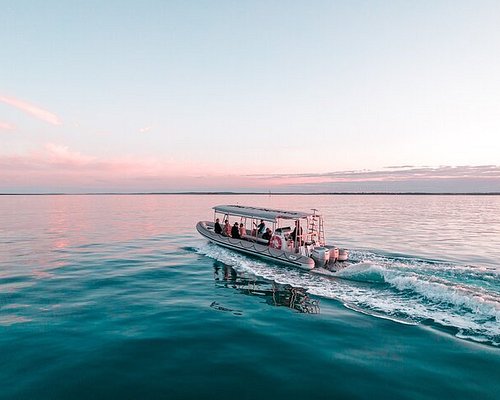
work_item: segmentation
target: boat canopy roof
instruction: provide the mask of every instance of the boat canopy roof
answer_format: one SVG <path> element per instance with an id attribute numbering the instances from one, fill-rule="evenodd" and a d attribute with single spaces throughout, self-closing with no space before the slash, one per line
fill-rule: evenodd
<path id="1" fill-rule="evenodd" d="M 279 219 L 288 219 L 295 220 L 313 215 L 313 213 L 309 213 L 297 211 L 290 211 L 246 206 L 234 205 L 219 205 L 212 208 L 217 212 L 242 217 L 249 217 L 257 219 L 262 219 L 268 221 L 275 222 Z"/>

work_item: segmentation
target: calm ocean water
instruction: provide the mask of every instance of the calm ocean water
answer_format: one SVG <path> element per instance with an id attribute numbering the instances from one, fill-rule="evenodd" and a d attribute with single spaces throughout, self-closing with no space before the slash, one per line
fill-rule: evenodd
<path id="1" fill-rule="evenodd" d="M 500 398 L 500 196 L 314 196 L 105 195 L 99 196 L 0 196 L 0 399 L 153 399 L 343 398 L 348 399 L 496 399 Z M 352 264 L 334 277 L 326 277 L 249 258 L 209 244 L 194 230 L 197 220 L 212 218 L 212 205 L 232 203 L 302 210 L 317 208 L 325 215 L 327 240 L 351 250 Z"/>

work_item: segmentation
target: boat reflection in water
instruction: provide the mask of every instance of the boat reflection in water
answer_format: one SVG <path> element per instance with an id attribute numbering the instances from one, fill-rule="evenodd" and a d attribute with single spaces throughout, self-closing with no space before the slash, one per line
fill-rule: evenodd
<path id="1" fill-rule="evenodd" d="M 214 263 L 214 277 L 216 284 L 235 289 L 244 294 L 259 296 L 265 299 L 266 303 L 275 306 L 282 306 L 290 308 L 302 313 L 318 314 L 320 311 L 319 300 L 311 299 L 305 289 L 285 284 L 280 284 L 270 280 L 254 276 L 247 276 L 239 273 L 233 268 L 218 261 Z M 219 305 L 214 302 L 211 308 L 221 309 Z"/>

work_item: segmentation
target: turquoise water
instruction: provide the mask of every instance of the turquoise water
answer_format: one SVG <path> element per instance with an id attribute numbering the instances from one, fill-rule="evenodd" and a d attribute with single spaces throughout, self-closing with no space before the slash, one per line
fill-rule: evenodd
<path id="1" fill-rule="evenodd" d="M 496 196 L 246 196 L 108 195 L 104 196 L 0 196 L 0 399 L 131 398 L 298 398 L 499 399 L 500 388 L 500 198 Z M 328 240 L 351 251 L 352 265 L 332 278 L 278 266 L 210 245 L 194 229 L 197 220 L 212 218 L 212 205 L 234 203 L 303 210 L 319 208 L 326 217 Z"/>

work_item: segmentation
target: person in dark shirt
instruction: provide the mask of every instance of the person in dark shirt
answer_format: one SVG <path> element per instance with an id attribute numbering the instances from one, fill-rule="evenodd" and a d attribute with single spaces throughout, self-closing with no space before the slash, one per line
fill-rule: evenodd
<path id="1" fill-rule="evenodd" d="M 295 221 L 295 227 L 291 234 L 290 235 L 290 239 L 295 243 L 297 239 L 297 243 L 300 247 L 301 246 L 304 244 L 303 237 L 303 230 L 301 226 L 299 225 L 298 221 Z"/>
<path id="2" fill-rule="evenodd" d="M 239 239 L 241 238 L 239 231 L 239 227 L 237 222 L 235 222 L 231 230 L 231 234 L 232 238 Z"/>
<path id="3" fill-rule="evenodd" d="M 260 235 L 264 234 L 266 229 L 264 221 L 261 218 L 259 226 L 258 224 L 257 227 L 257 234 Z M 254 224 L 256 225 L 255 222 Z"/>
<path id="4" fill-rule="evenodd" d="M 262 239 L 268 240 L 268 245 L 269 243 L 269 242 L 272 236 L 272 232 L 270 228 L 267 228 L 263 235 L 262 234 Z"/>
<path id="5" fill-rule="evenodd" d="M 214 226 L 214 230 L 216 234 L 222 234 L 222 225 L 221 227 L 219 218 L 217 218 L 215 223 Z"/>

